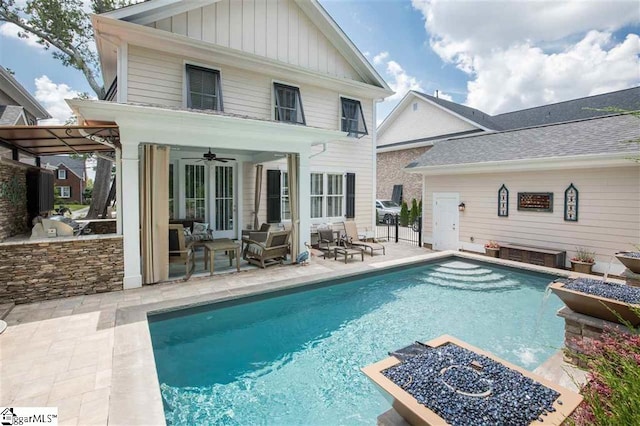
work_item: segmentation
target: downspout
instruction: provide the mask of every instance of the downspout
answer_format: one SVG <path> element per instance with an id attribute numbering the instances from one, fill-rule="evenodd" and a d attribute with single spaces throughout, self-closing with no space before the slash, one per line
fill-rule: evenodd
<path id="1" fill-rule="evenodd" d="M 372 194 L 372 199 L 370 204 L 374 209 L 372 220 L 372 230 L 374 230 L 374 234 L 377 238 L 377 225 L 376 221 L 377 215 L 375 212 L 375 208 L 377 196 L 377 104 L 385 99 L 382 98 L 380 99 L 374 99 L 372 102 L 372 112 L 373 118 L 372 129 L 373 127 L 372 136 L 372 185 L 373 189 Z"/>

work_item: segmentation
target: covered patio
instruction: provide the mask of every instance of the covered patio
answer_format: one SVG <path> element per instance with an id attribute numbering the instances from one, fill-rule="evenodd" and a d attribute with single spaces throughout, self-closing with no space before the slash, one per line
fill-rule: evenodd
<path id="1" fill-rule="evenodd" d="M 118 125 L 120 146 L 116 150 L 116 197 L 119 203 L 118 230 L 123 235 L 124 269 L 123 288 L 128 289 L 169 279 L 167 234 L 170 220 L 203 220 L 212 229 L 214 237 L 239 240 L 243 230 L 256 229 L 266 218 L 267 198 L 263 164 L 272 164 L 287 174 L 287 195 L 291 233 L 291 256 L 295 257 L 310 237 L 310 177 L 309 158 L 322 151 L 324 144 L 345 138 L 346 133 L 210 111 L 201 111 L 134 104 L 125 104 L 88 100 L 70 100 L 69 104 L 80 119 L 87 125 L 108 122 Z M 223 162 L 205 160 L 202 155 L 210 152 L 229 161 Z"/>

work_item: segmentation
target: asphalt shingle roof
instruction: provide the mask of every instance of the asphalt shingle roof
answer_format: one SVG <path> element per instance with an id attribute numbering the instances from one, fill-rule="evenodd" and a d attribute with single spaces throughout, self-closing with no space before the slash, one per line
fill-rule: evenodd
<path id="1" fill-rule="evenodd" d="M 547 124 L 558 123 L 610 115 L 614 112 L 601 109 L 616 108 L 628 111 L 635 111 L 640 110 L 640 87 L 628 89 L 561 102 L 492 116 L 489 118 L 498 126 L 495 130 L 505 130 L 537 126 Z"/>
<path id="2" fill-rule="evenodd" d="M 84 161 L 79 159 L 75 159 L 68 156 L 60 155 L 55 155 L 51 156 L 40 156 L 42 166 L 48 163 L 48 164 L 57 168 L 60 164 L 64 164 L 68 169 L 73 171 L 77 176 L 82 177 L 85 169 Z"/>
<path id="3" fill-rule="evenodd" d="M 18 119 L 23 112 L 23 106 L 5 105 L 0 105 L 0 125 L 15 125 Z"/>
<path id="4" fill-rule="evenodd" d="M 415 161 L 409 164 L 407 168 L 480 163 L 515 160 L 566 157 L 594 154 L 617 153 L 631 153 L 640 155 L 640 143 L 628 142 L 640 139 L 640 117 L 628 114 L 594 118 L 566 123 L 547 125 L 523 129 L 490 133 L 474 136 L 439 141 L 428 151 Z"/>
<path id="5" fill-rule="evenodd" d="M 492 117 L 488 114 L 476 109 L 463 105 L 419 92 L 414 92 L 424 97 L 449 110 L 454 112 L 459 115 L 484 127 L 494 130 L 503 130 L 498 124 L 494 122 Z"/>

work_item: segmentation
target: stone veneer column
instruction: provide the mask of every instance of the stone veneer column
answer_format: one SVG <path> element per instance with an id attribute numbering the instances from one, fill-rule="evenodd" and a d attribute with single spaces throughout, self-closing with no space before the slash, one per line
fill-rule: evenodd
<path id="1" fill-rule="evenodd" d="M 124 244 L 123 248 L 124 254 L 124 270 L 123 287 L 125 290 L 142 286 L 141 268 L 140 259 L 140 235 L 139 202 L 139 157 L 138 142 L 133 142 L 121 139 L 122 143 L 121 161 L 122 179 L 122 197 L 119 201 L 119 212 L 122 216 L 122 227 Z"/>

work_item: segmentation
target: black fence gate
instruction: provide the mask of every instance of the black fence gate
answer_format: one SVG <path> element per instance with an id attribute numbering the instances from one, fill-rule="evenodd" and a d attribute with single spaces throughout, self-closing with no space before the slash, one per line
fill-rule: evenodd
<path id="1" fill-rule="evenodd" d="M 384 224 L 378 224 L 377 229 L 377 239 L 385 239 L 389 242 L 393 242 L 397 243 L 400 241 L 411 243 L 422 247 L 422 217 L 420 216 L 407 226 L 401 226 L 400 223 L 399 216 L 395 215 L 391 220 Z"/>

